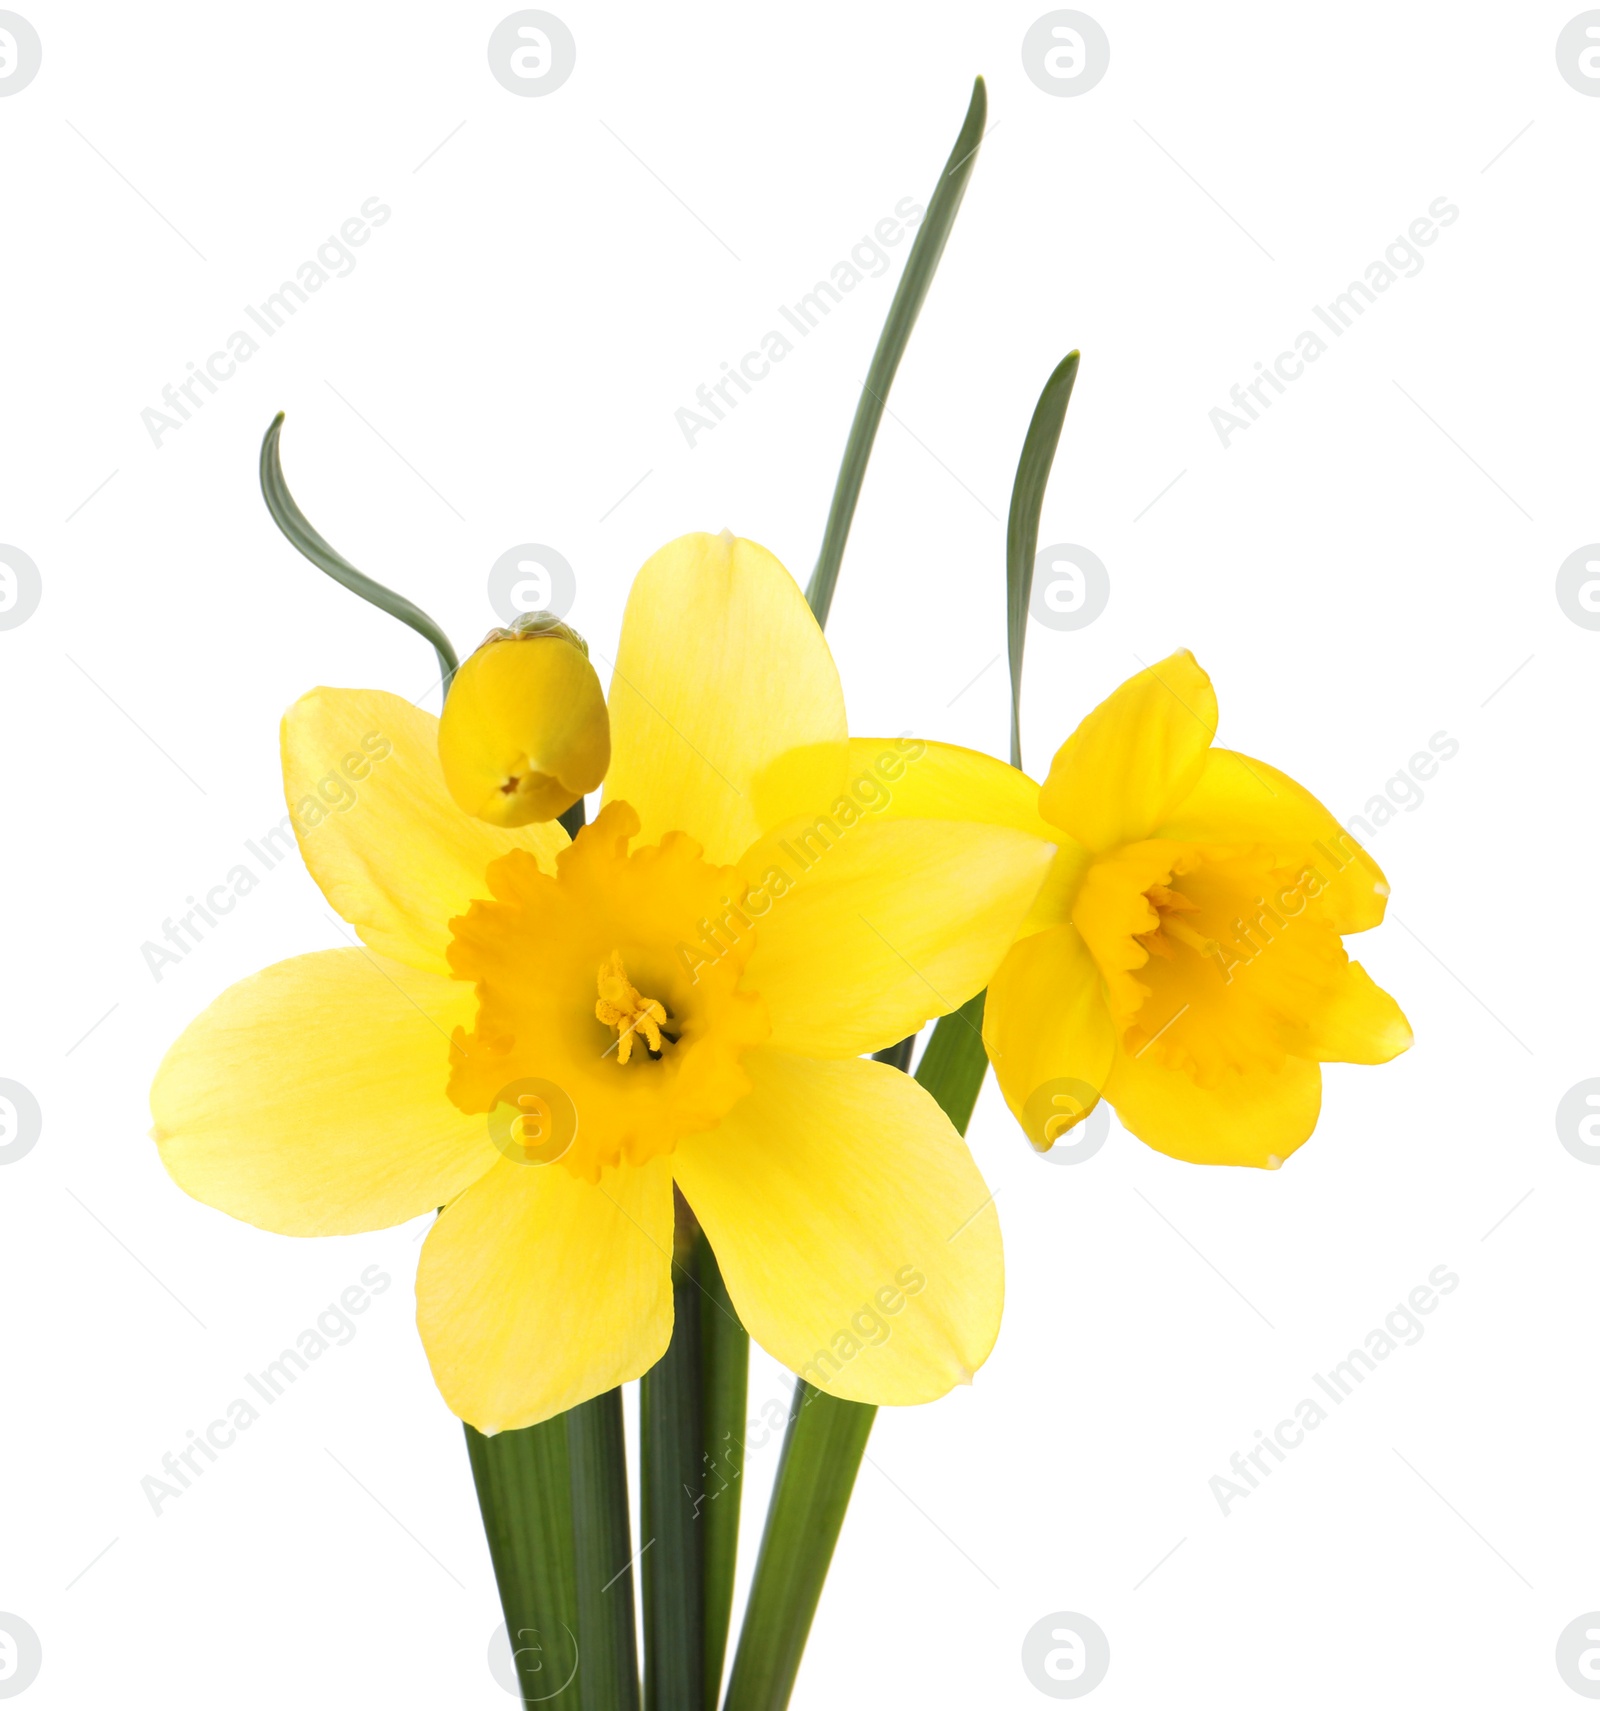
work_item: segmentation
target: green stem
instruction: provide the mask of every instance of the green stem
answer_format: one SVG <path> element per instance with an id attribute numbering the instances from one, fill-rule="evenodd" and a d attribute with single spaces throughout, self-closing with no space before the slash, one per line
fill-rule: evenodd
<path id="1" fill-rule="evenodd" d="M 618 1388 L 573 1408 L 565 1416 L 574 1532 L 577 1624 L 580 1661 L 577 1682 L 579 1711 L 639 1711 L 639 1690 L 622 1398 Z"/>
<path id="2" fill-rule="evenodd" d="M 983 136 L 986 113 L 986 89 L 981 77 L 976 79 L 965 120 L 930 201 L 896 290 L 859 399 L 833 495 L 819 556 L 806 595 L 819 624 L 825 624 L 875 437 L 894 378 L 952 228 Z"/>
<path id="3" fill-rule="evenodd" d="M 575 839 L 586 822 L 586 803 L 581 797 L 557 817 L 557 821 L 567 833 L 569 837 Z"/>
<path id="4" fill-rule="evenodd" d="M 646 1711 L 705 1711 L 705 1528 L 701 1519 L 704 1445 L 701 1332 L 698 1284 L 691 1268 L 694 1245 L 701 1232 L 678 1195 L 673 1265 L 674 1326 L 667 1353 L 641 1378 L 640 1399 L 642 1572 L 645 1643 L 644 1699 Z"/>
<path id="5" fill-rule="evenodd" d="M 705 1711 L 717 1711 L 731 1619 L 740 1513 L 748 1382 L 749 1339 L 737 1316 L 709 1242 L 701 1234 L 694 1249 L 693 1264 L 698 1285 L 702 1374 L 702 1419 L 704 1450 L 702 1465 L 705 1597 Z"/>
<path id="6" fill-rule="evenodd" d="M 798 1379 L 789 1424 L 734 1664 L 724 1711 L 784 1711 L 789 1699 L 876 1411 L 873 1407 L 836 1399 Z"/>
<path id="7" fill-rule="evenodd" d="M 572 1517 L 566 1432 L 560 1418 L 536 1426 L 486 1437 L 467 1424 L 464 1431 L 523 1703 L 533 1707 L 557 1697 L 578 1667 Z"/>

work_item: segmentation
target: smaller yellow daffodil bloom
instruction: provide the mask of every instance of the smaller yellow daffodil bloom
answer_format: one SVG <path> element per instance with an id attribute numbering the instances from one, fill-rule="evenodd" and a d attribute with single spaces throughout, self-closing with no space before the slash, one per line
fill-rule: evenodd
<path id="1" fill-rule="evenodd" d="M 1276 1167 L 1311 1135 L 1320 1111 L 1322 1062 L 1382 1063 L 1408 1048 L 1413 1035 L 1397 1004 L 1344 951 L 1341 937 L 1380 923 L 1390 889 L 1380 869 L 1325 808 L 1290 778 L 1259 761 L 1212 746 L 1218 715 L 1212 684 L 1185 650 L 1133 676 L 1087 717 L 1056 754 L 1037 805 L 1059 847 L 1035 910 L 989 988 L 983 1034 L 1002 1092 L 1034 1144 L 1045 1151 L 1105 1098 L 1131 1132 L 1159 1151 L 1191 1162 Z"/>
<path id="2" fill-rule="evenodd" d="M 439 726 L 439 755 L 445 783 L 455 804 L 475 817 L 503 828 L 552 820 L 602 783 L 610 761 L 610 729 L 605 699 L 584 642 L 570 627 L 542 613 L 520 619 L 511 630 L 494 630 L 456 672 Z"/>

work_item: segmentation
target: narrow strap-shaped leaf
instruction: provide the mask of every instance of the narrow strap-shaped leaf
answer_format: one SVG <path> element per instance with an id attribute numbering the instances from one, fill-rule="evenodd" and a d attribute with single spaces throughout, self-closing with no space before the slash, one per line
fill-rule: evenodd
<path id="1" fill-rule="evenodd" d="M 876 1408 L 834 1398 L 798 1379 L 787 1432 L 725 1703 L 725 1711 L 785 1711 L 875 1416 Z M 846 1693 L 838 1703 L 854 1703 Z"/>
<path id="2" fill-rule="evenodd" d="M 704 1436 L 701 1523 L 704 1530 L 705 1618 L 705 1708 L 717 1711 L 732 1611 L 741 1501 L 748 1380 L 749 1339 L 735 1311 L 708 1240 L 700 1234 L 692 1261 L 699 1292 L 702 1375 L 702 1428 Z"/>
<path id="3" fill-rule="evenodd" d="M 982 77 L 976 80 L 965 120 L 931 200 L 899 281 L 855 413 L 829 511 L 821 551 L 807 590 L 807 599 L 820 625 L 825 624 L 872 447 L 892 383 L 958 212 L 984 132 L 986 113 L 986 91 Z"/>
<path id="4" fill-rule="evenodd" d="M 1074 350 L 1053 370 L 1037 402 L 1025 439 L 1013 485 L 1006 539 L 1008 650 L 1012 694 L 1011 765 L 1021 768 L 1020 705 L 1024 645 L 1042 504 L 1079 365 L 1079 352 Z"/>
<path id="5" fill-rule="evenodd" d="M 706 1653 L 704 1639 L 706 1533 L 702 1519 L 704 1447 L 701 1330 L 698 1282 L 691 1267 L 698 1228 L 679 1195 L 673 1270 L 674 1324 L 668 1348 L 661 1360 L 642 1376 L 640 1387 L 641 1539 L 648 1546 L 641 1560 L 645 1642 L 644 1699 L 646 1711 L 704 1711 Z"/>
<path id="6" fill-rule="evenodd" d="M 582 1711 L 639 1711 L 639 1684 L 622 1395 L 616 1388 L 574 1408 L 565 1414 L 574 1530 L 576 1598 L 580 1658 L 575 1705 Z"/>
<path id="7" fill-rule="evenodd" d="M 875 1415 L 875 1408 L 831 1397 L 799 1379 L 724 1711 L 785 1711 Z M 989 1064 L 980 1038 L 985 995 L 981 993 L 936 1024 L 915 1077 L 931 1093 L 956 1128 L 964 1134 Z M 910 1041 L 874 1055 L 904 1068 L 910 1055 Z"/>
<path id="8" fill-rule="evenodd" d="M 579 1663 L 570 1482 L 566 1429 L 559 1417 L 532 1427 L 486 1437 L 467 1424 L 464 1431 L 523 1704 L 531 1707 L 552 1701 L 565 1689 Z"/>
<path id="9" fill-rule="evenodd" d="M 989 1065 L 982 1039 L 985 993 L 980 993 L 957 1010 L 938 1020 L 916 1071 L 916 1080 L 935 1098 L 955 1128 L 964 1135 Z"/>
<path id="10" fill-rule="evenodd" d="M 459 661 L 442 628 L 415 604 L 356 569 L 333 548 L 308 521 L 290 493 L 281 468 L 279 440 L 285 415 L 280 411 L 265 434 L 260 451 L 260 485 L 267 508 L 282 533 L 299 552 L 336 581 L 381 610 L 400 620 L 428 640 L 434 647 L 442 675 L 443 689 L 446 694 Z"/>

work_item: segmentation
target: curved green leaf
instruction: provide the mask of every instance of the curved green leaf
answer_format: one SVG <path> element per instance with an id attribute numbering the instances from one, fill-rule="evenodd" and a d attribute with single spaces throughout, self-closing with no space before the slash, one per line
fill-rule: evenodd
<path id="1" fill-rule="evenodd" d="M 967 114 L 916 237 L 890 307 L 854 417 L 829 512 L 821 550 L 806 596 L 819 624 L 825 624 L 873 443 L 893 380 L 955 220 L 983 136 L 986 114 L 986 89 L 981 76 L 975 82 Z"/>
<path id="2" fill-rule="evenodd" d="M 1053 371 L 1039 397 L 1025 438 L 1013 486 L 1006 538 L 1008 649 L 1012 694 L 1011 764 L 1021 768 L 1020 703 L 1024 643 L 1042 505 L 1079 364 L 1079 351 L 1073 350 Z"/>
<path id="3" fill-rule="evenodd" d="M 290 493 L 281 468 L 279 441 L 285 413 L 279 412 L 265 433 L 260 452 L 260 486 L 268 510 L 281 532 L 298 551 L 337 582 L 419 633 L 433 645 L 441 668 L 443 689 L 446 695 L 458 662 L 450 642 L 439 625 L 416 605 L 353 567 L 310 524 Z"/>

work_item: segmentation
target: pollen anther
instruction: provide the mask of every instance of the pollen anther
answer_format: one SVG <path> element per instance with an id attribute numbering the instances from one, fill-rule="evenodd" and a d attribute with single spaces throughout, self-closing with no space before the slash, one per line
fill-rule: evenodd
<path id="1" fill-rule="evenodd" d="M 598 998 L 594 1013 L 600 1022 L 617 1030 L 616 1052 L 619 1065 L 626 1065 L 630 1060 L 635 1036 L 642 1036 L 651 1057 L 659 1057 L 662 1049 L 663 1029 L 668 1017 L 665 1007 L 657 1000 L 645 997 L 632 985 L 618 951 L 613 951 L 598 973 Z"/>

